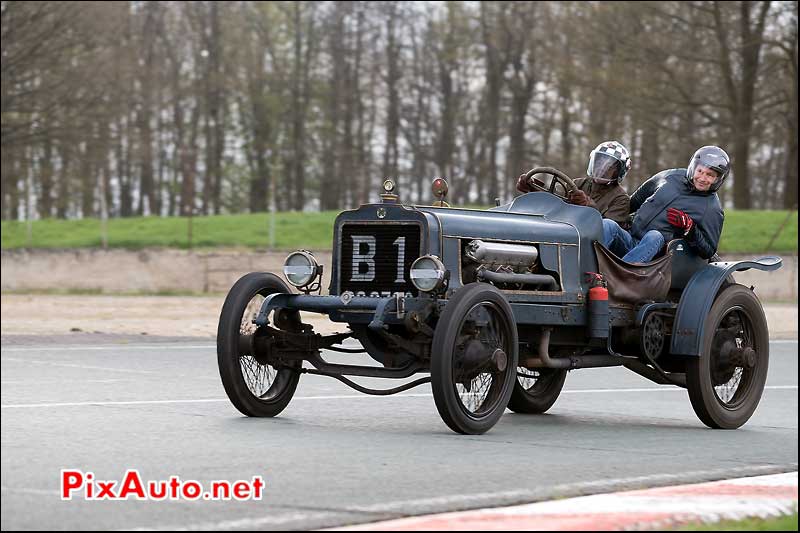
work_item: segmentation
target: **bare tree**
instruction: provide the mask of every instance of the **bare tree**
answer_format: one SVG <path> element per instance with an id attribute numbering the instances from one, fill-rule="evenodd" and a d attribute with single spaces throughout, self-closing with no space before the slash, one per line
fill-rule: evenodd
<path id="1" fill-rule="evenodd" d="M 509 151 L 506 168 L 506 176 L 515 176 L 525 171 L 526 151 L 526 120 L 530 104 L 533 98 L 539 67 L 537 63 L 537 42 L 535 38 L 538 17 L 543 6 L 532 2 L 530 3 L 514 4 L 504 21 L 506 30 L 510 35 L 508 55 L 510 67 L 507 72 L 506 81 L 511 93 L 509 144 Z M 510 194 L 513 180 L 507 179 L 504 194 Z"/>
<path id="2" fill-rule="evenodd" d="M 384 150 L 382 176 L 397 179 L 399 172 L 398 162 L 399 158 L 398 140 L 400 119 L 399 114 L 399 85 L 402 74 L 400 47 L 397 26 L 399 22 L 399 4 L 392 2 L 383 3 L 383 11 L 386 34 L 386 60 L 387 70 L 385 77 L 386 89 L 388 94 L 386 124 L 386 140 Z"/>
<path id="3" fill-rule="evenodd" d="M 720 196 L 737 207 L 793 207 L 797 194 L 797 1 L 604 2 L 527 3 L 514 1 L 421 3 L 320 1 L 276 2 L 34 2 L 0 2 L 2 37 L 2 218 L 92 216 L 104 204 L 111 215 L 212 213 L 282 209 L 335 209 L 374 200 L 375 185 L 381 177 L 396 177 L 404 200 L 427 201 L 429 180 L 438 175 L 450 178 L 453 202 L 488 201 L 513 193 L 515 175 L 540 162 L 555 165 L 576 176 L 584 170 L 588 150 L 607 137 L 621 140 L 633 153 L 633 168 L 625 183 L 631 191 L 641 180 L 664 168 L 682 166 L 699 146 L 718 143 L 731 153 L 735 171 Z"/>
<path id="4" fill-rule="evenodd" d="M 497 147 L 500 135 L 499 129 L 501 115 L 500 111 L 502 91 L 504 80 L 503 76 L 508 62 L 507 51 L 509 50 L 512 33 L 502 27 L 502 12 L 507 9 L 507 3 L 481 1 L 480 6 L 481 33 L 484 49 L 485 73 L 485 86 L 483 104 L 481 108 L 481 125 L 485 132 L 484 142 L 486 160 L 485 169 L 486 175 L 479 176 L 479 200 L 485 203 L 498 196 L 498 178 Z"/>
<path id="5" fill-rule="evenodd" d="M 292 129 L 292 146 L 289 166 L 291 179 L 293 186 L 293 209 L 300 211 L 304 209 L 306 202 L 306 175 L 308 135 L 307 125 L 311 100 L 311 71 L 320 47 L 316 29 L 316 3 L 293 2 L 292 7 L 292 14 L 294 38 L 291 105 L 290 109 Z"/>
<path id="6" fill-rule="evenodd" d="M 752 138 L 753 114 L 755 110 L 758 71 L 761 65 L 761 56 L 766 20 L 770 5 L 769 1 L 757 2 L 743 1 L 739 2 L 738 22 L 734 20 L 734 24 L 724 16 L 723 11 L 731 9 L 716 0 L 713 6 L 714 31 L 719 43 L 719 57 L 722 73 L 722 81 L 733 116 L 733 144 L 734 205 L 738 208 L 749 208 L 751 203 L 749 175 L 749 166 Z M 735 68 L 734 63 L 738 63 L 738 69 Z"/>

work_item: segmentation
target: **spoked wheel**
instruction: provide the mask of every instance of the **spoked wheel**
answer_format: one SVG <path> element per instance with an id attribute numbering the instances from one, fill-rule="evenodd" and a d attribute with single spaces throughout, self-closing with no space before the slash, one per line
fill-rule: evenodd
<path id="1" fill-rule="evenodd" d="M 567 370 L 546 368 L 536 369 L 530 369 L 523 367 L 517 367 L 517 378 L 508 406 L 513 412 L 528 414 L 540 414 L 545 412 L 554 404 L 562 389 L 567 375 Z"/>
<path id="2" fill-rule="evenodd" d="M 493 427 L 502 415 L 510 397 L 515 382 L 518 356 L 517 331 L 510 306 L 501 292 L 492 286 L 482 283 L 473 283 L 459 289 L 448 303 L 441 316 L 433 339 L 431 370 L 432 389 L 437 408 L 444 422 L 454 431 L 464 434 L 481 434 Z"/>
<path id="3" fill-rule="evenodd" d="M 694 411 L 703 423 L 712 428 L 733 429 L 740 427 L 750 418 L 759 403 L 766 380 L 769 358 L 769 341 L 766 320 L 762 307 L 753 292 L 742 285 L 734 284 L 720 291 L 707 317 L 701 355 L 690 360 L 687 365 L 687 386 Z"/>
<path id="4" fill-rule="evenodd" d="M 266 296 L 273 293 L 292 291 L 278 276 L 266 273 L 250 273 L 238 280 L 231 289 L 222 308 L 217 335 L 218 366 L 222 382 L 228 397 L 236 408 L 245 415 L 255 417 L 274 417 L 288 405 L 298 385 L 300 361 L 294 361 L 277 367 L 267 363 L 265 357 L 250 353 L 246 343 L 240 342 L 240 336 L 261 335 L 253 322 Z M 300 326 L 299 312 L 289 313 L 284 312 L 278 325 L 282 329 L 296 331 Z"/>

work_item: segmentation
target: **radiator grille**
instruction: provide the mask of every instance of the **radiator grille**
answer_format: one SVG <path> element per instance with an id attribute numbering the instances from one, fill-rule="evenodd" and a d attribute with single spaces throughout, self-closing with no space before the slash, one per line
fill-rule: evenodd
<path id="1" fill-rule="evenodd" d="M 350 291 L 368 296 L 384 296 L 398 292 L 405 293 L 409 292 L 416 296 L 418 291 L 411 283 L 409 274 L 411 265 L 420 255 L 420 227 L 416 224 L 346 224 L 342 227 L 340 255 L 340 288 L 342 292 Z"/>

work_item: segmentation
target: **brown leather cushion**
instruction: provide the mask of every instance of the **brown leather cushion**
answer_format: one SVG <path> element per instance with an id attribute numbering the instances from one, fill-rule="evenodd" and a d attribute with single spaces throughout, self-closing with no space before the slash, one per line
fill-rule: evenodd
<path id="1" fill-rule="evenodd" d="M 665 299 L 670 288 L 672 273 L 672 251 L 648 263 L 638 264 L 628 263 L 617 257 L 600 243 L 595 240 L 594 244 L 599 270 L 607 283 L 610 301 L 622 303 L 635 303 L 651 300 L 660 301 Z"/>

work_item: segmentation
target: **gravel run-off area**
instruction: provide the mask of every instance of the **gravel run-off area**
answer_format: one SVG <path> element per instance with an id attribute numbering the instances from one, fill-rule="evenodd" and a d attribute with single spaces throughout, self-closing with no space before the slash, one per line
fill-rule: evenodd
<path id="1" fill-rule="evenodd" d="M 225 295 L 199 296 L 123 296 L 77 295 L 3 294 L 0 298 L 2 335 L 59 335 L 77 333 L 196 337 L 214 338 Z M 771 339 L 796 339 L 798 335 L 798 307 L 796 303 L 764 303 Z M 324 334 L 347 330 L 347 325 L 332 323 L 326 316 L 312 313 L 303 313 L 303 320 L 314 325 L 315 331 Z"/>

